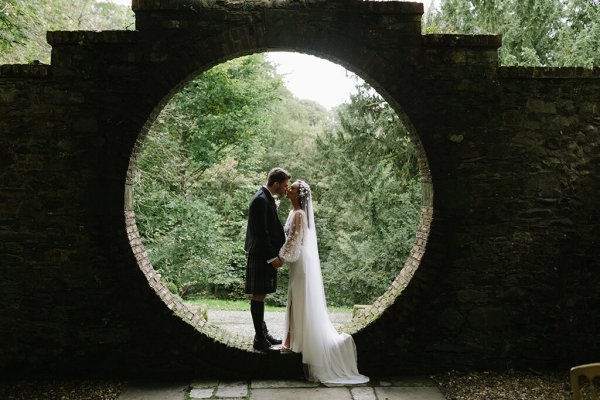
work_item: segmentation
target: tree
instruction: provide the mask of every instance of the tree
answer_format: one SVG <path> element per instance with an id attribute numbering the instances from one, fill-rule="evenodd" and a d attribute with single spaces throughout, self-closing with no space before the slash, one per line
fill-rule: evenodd
<path id="1" fill-rule="evenodd" d="M 590 68 L 600 66 L 600 0 L 573 0 L 568 2 L 564 6 L 564 15 L 561 19 L 563 23 L 562 27 L 557 35 L 559 45 L 552 51 L 552 57 L 556 66 L 582 66 Z"/>
<path id="2" fill-rule="evenodd" d="M 6 54 L 14 45 L 23 45 L 26 37 L 26 32 L 20 22 L 20 20 L 25 19 L 24 13 L 29 15 L 31 6 L 27 7 L 28 3 L 20 0 L 3 0 L 0 4 L 0 54 Z"/>
<path id="3" fill-rule="evenodd" d="M 27 63 L 37 60 L 48 63 L 50 56 L 50 47 L 46 41 L 46 32 L 50 30 L 91 30 L 130 29 L 134 24 L 134 15 L 131 9 L 125 6 L 103 1 L 93 0 L 48 0 L 41 2 L 34 2 L 26 0 L 0 0 L 0 55 L 0 63 Z"/>
<path id="4" fill-rule="evenodd" d="M 337 115 L 338 124 L 335 129 L 319 137 L 317 143 L 319 153 L 316 163 L 319 167 L 319 175 L 315 197 L 319 203 L 315 206 L 324 280 L 327 290 L 328 300 L 331 304 L 346 305 L 370 303 L 385 291 L 398 274 L 413 245 L 420 204 L 420 188 L 414 149 L 399 118 L 387 103 L 367 84 L 357 85 L 357 93 L 351 97 L 351 101 L 339 109 Z"/>
<path id="5" fill-rule="evenodd" d="M 149 133 L 138 161 L 138 181 L 135 187 L 137 220 L 153 265 L 163 276 L 166 281 L 174 283 L 182 295 L 189 295 L 199 291 L 226 291 L 240 294 L 245 258 L 240 231 L 245 227 L 245 216 L 240 211 L 247 207 L 247 195 L 243 194 L 256 180 L 251 161 L 243 163 L 238 162 L 252 154 L 261 138 L 269 136 L 274 105 L 278 100 L 282 81 L 261 53 L 233 60 L 215 67 L 189 82 L 171 100 L 158 117 Z"/>
<path id="6" fill-rule="evenodd" d="M 502 34 L 503 44 L 499 51 L 500 63 L 506 65 L 545 66 L 583 66 L 588 67 L 597 66 L 600 59 L 600 0 L 502 0 L 445 0 L 438 12 L 429 13 L 426 18 L 425 33 Z"/>

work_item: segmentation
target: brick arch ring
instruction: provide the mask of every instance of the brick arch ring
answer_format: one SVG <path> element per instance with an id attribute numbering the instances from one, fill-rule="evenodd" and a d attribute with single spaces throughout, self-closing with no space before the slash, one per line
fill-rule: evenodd
<path id="1" fill-rule="evenodd" d="M 433 192 L 432 181 L 425 150 L 417 133 L 403 109 L 403 105 L 413 100 L 416 87 L 409 66 L 403 71 L 397 71 L 389 60 L 378 52 L 358 43 L 350 43 L 337 32 L 308 27 L 303 27 L 303 34 L 296 36 L 267 34 L 268 27 L 261 23 L 246 25 L 226 30 L 209 38 L 191 37 L 183 41 L 155 40 L 148 52 L 151 66 L 143 72 L 143 80 L 148 83 L 146 112 L 140 114 L 138 136 L 131 143 L 131 150 L 125 183 L 124 203 L 127 237 L 138 265 L 150 286 L 176 317 L 192 326 L 198 334 L 208 336 L 225 347 L 219 347 L 221 355 L 230 352 L 251 352 L 250 343 L 246 343 L 240 338 L 229 334 L 192 311 L 167 289 L 152 266 L 142 244 L 136 224 L 133 208 L 133 191 L 137 157 L 142 149 L 144 140 L 157 116 L 172 97 L 192 78 L 218 64 L 237 57 L 263 51 L 291 51 L 315 55 L 341 65 L 357 74 L 378 91 L 394 109 L 407 129 L 417 154 L 422 190 L 422 202 L 415 244 L 402 269 L 387 291 L 362 313 L 349 328 L 357 343 L 359 356 L 368 354 L 372 336 L 385 336 L 386 317 L 404 321 L 409 327 L 417 317 L 415 304 L 426 300 L 422 293 L 423 283 L 435 279 L 436 259 L 426 255 L 431 244 L 430 233 L 434 225 Z M 410 283 L 416 276 L 420 284 L 412 288 Z M 399 353 L 410 353 L 405 347 Z M 425 267 L 426 262 L 433 265 Z M 412 339 L 405 339 L 406 344 Z"/>

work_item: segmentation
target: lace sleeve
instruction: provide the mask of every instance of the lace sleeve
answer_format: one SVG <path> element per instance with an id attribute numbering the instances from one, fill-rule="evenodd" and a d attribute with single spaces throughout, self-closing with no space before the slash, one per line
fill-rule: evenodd
<path id="1" fill-rule="evenodd" d="M 286 261 L 292 262 L 296 261 L 300 257 L 303 239 L 303 222 L 304 214 L 301 212 L 295 212 L 290 222 L 289 232 L 287 235 L 286 241 L 279 253 L 279 256 Z"/>

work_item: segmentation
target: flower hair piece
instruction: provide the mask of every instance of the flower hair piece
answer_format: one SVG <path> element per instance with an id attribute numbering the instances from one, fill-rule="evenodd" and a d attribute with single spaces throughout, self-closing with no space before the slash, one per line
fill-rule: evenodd
<path id="1" fill-rule="evenodd" d="M 308 205 L 311 200 L 311 191 L 310 187 L 306 182 L 301 180 L 295 181 L 299 184 L 298 191 L 299 202 L 301 207 L 305 213 L 308 213 Z M 309 228 L 311 224 L 307 221 Z"/>
<path id="2" fill-rule="evenodd" d="M 309 198 L 311 195 L 311 190 L 309 185 L 305 182 L 301 180 L 296 181 L 299 183 L 299 197 L 304 198 Z"/>

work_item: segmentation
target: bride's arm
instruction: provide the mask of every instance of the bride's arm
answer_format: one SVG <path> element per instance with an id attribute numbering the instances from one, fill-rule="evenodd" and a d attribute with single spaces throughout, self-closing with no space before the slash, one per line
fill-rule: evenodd
<path id="1" fill-rule="evenodd" d="M 295 262 L 300 256 L 302 247 L 303 235 L 303 223 L 304 213 L 300 212 L 296 212 L 292 219 L 291 223 L 290 232 L 285 243 L 280 250 L 279 255 L 284 261 Z"/>

